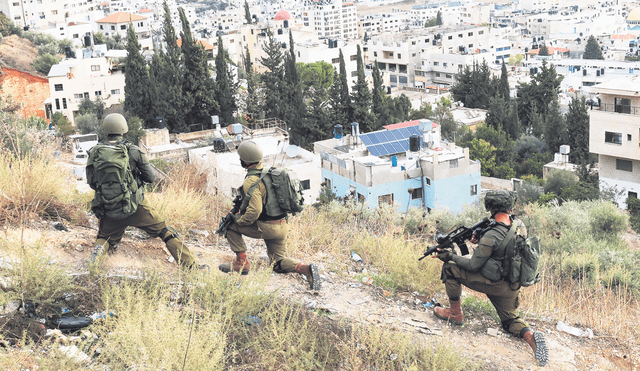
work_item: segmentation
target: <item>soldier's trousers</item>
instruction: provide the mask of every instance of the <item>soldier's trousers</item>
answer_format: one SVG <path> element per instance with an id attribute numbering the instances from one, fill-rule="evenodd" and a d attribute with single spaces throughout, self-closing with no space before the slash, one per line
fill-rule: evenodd
<path id="1" fill-rule="evenodd" d="M 528 329 L 528 324 L 517 315 L 517 309 L 519 305 L 519 295 L 520 289 L 512 290 L 509 283 L 505 281 L 491 281 L 485 278 L 479 273 L 466 271 L 455 264 L 449 263 L 443 264 L 443 279 L 446 279 L 445 284 L 446 292 L 449 298 L 460 298 L 463 285 L 471 289 L 485 294 L 494 306 L 501 321 L 503 329 L 518 337 L 522 337 L 524 329 Z"/>
<path id="2" fill-rule="evenodd" d="M 286 240 L 289 229 L 286 219 L 275 221 L 257 221 L 251 225 L 241 226 L 236 223 L 232 223 L 227 232 L 227 239 L 233 252 L 245 252 L 247 249 L 242 235 L 247 236 L 251 238 L 264 240 L 267 248 L 267 254 L 270 260 L 270 264 L 274 264 L 274 271 L 277 273 L 290 273 L 295 272 L 295 268 L 299 261 L 285 256 L 286 252 Z"/>
<path id="3" fill-rule="evenodd" d="M 146 198 L 139 204 L 135 213 L 124 219 L 115 220 L 104 217 L 99 221 L 99 229 L 97 237 L 96 244 L 104 244 L 108 242 L 111 246 L 117 245 L 122 239 L 128 226 L 134 226 L 148 233 L 150 237 L 156 237 L 165 238 L 172 233 L 165 232 L 166 237 L 159 234 L 164 230 L 166 226 L 165 222 L 161 219 L 156 210 L 150 204 Z M 189 267 L 198 262 L 196 257 L 179 238 L 172 238 L 166 241 L 167 248 L 176 261 L 185 267 Z"/>

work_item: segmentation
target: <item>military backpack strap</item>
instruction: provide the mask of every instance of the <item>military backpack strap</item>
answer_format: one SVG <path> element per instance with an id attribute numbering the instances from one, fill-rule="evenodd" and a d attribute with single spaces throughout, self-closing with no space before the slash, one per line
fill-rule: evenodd
<path id="1" fill-rule="evenodd" d="M 519 223 L 515 222 L 517 221 L 512 221 L 511 227 L 510 228 L 505 237 L 502 241 L 500 245 L 495 249 L 499 251 L 502 250 L 504 251 L 504 255 L 502 257 L 498 258 L 493 258 L 500 261 L 502 261 L 505 259 L 506 255 L 506 247 L 509 242 L 515 237 L 516 232 L 519 227 Z"/>
<path id="2" fill-rule="evenodd" d="M 264 168 L 260 173 L 259 180 L 254 183 L 245 193 L 240 208 L 240 212 L 243 213 L 246 209 L 253 193 L 255 189 L 258 185 L 260 181 L 262 181 L 272 168 Z M 253 170 L 248 172 L 247 176 L 258 175 L 258 170 Z"/>

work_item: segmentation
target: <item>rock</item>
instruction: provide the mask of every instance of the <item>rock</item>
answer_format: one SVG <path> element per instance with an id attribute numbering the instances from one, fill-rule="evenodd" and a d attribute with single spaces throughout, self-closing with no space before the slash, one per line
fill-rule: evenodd
<path id="1" fill-rule="evenodd" d="M 91 359 L 88 355 L 83 352 L 79 350 L 77 346 L 73 345 L 74 346 L 60 346 L 60 348 L 59 348 L 63 354 L 72 359 L 76 362 L 83 363 L 87 362 Z"/>
<path id="2" fill-rule="evenodd" d="M 84 249 L 82 245 L 77 245 L 74 247 L 76 251 L 80 252 L 84 251 Z"/>
<path id="3" fill-rule="evenodd" d="M 495 328 L 488 328 L 487 330 L 487 334 L 491 336 L 498 336 L 499 330 Z"/>

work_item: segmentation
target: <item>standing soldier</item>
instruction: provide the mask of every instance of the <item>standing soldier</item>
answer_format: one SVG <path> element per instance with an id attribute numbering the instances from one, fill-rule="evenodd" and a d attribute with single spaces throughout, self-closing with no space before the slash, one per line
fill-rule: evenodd
<path id="1" fill-rule="evenodd" d="M 260 178 L 263 167 L 262 161 L 263 153 L 259 146 L 254 141 L 242 141 L 237 150 L 242 167 L 248 171 L 240 191 L 245 197 L 246 193 L 255 183 L 259 181 L 248 201 L 244 199 L 239 213 L 234 216 L 235 222 L 229 226 L 226 236 L 232 249 L 236 254 L 235 260 L 230 264 L 226 263 L 219 266 L 220 270 L 226 273 L 233 272 L 239 272 L 244 275 L 248 274 L 251 267 L 246 255 L 246 246 L 243 239 L 243 235 L 256 239 L 264 239 L 270 261 L 273 266 L 273 271 L 277 273 L 291 273 L 296 272 L 306 277 L 312 290 L 320 290 L 320 280 L 318 267 L 314 264 L 305 265 L 291 258 L 285 257 L 285 245 L 289 228 L 286 214 L 274 217 L 267 215 L 265 206 L 269 197 L 275 197 Z"/>
<path id="2" fill-rule="evenodd" d="M 91 149 L 86 169 L 87 181 L 96 194 L 91 204 L 92 210 L 99 219 L 99 229 L 95 246 L 90 258 L 93 264 L 108 246 L 108 252 L 114 252 L 123 237 L 127 226 L 135 226 L 145 231 L 152 237 L 160 237 L 175 260 L 185 268 L 209 269 L 206 265 L 199 266 L 196 258 L 179 238 L 177 231 L 171 227 L 167 227 L 156 211 L 144 197 L 144 183 L 151 183 L 155 181 L 155 175 L 149 163 L 138 147 L 125 140 L 122 136 L 129 130 L 126 120 L 122 114 L 109 114 L 104 119 L 102 126 L 108 137 L 106 143 L 100 143 Z"/>
<path id="3" fill-rule="evenodd" d="M 506 241 L 507 234 L 512 223 L 517 222 L 510 214 L 516 200 L 515 192 L 504 190 L 488 191 L 485 197 L 485 209 L 491 213 L 491 218 L 497 223 L 481 237 L 477 246 L 471 258 L 456 255 L 447 250 L 440 250 L 434 258 L 438 258 L 444 262 L 442 269 L 442 278 L 450 304 L 450 308 L 436 307 L 434 312 L 437 317 L 457 325 L 463 325 L 463 315 L 460 299 L 463 285 L 473 290 L 486 294 L 495 308 L 500 319 L 503 329 L 517 337 L 522 337 L 531 346 L 539 366 L 544 366 L 547 362 L 548 357 L 544 334 L 539 331 L 533 331 L 528 327 L 527 323 L 518 316 L 520 284 L 507 282 L 504 278 L 501 269 L 508 243 L 515 243 L 515 235 Z M 526 238 L 526 229 L 520 221 L 520 227 L 518 233 Z"/>

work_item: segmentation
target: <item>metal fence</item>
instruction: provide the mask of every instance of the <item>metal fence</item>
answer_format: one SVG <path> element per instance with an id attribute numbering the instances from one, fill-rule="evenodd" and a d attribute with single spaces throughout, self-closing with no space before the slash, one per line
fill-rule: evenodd
<path id="1" fill-rule="evenodd" d="M 610 112 L 614 112 L 626 114 L 636 115 L 640 115 L 640 107 L 634 106 L 627 106 L 619 105 L 608 103 L 602 103 L 598 109 L 603 111 Z"/>

